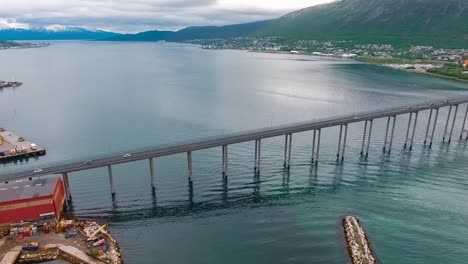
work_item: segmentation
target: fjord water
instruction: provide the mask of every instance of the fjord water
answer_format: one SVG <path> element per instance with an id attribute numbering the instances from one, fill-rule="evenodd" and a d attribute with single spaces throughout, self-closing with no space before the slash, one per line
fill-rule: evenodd
<path id="1" fill-rule="evenodd" d="M 310 166 L 311 132 L 293 135 L 292 168 L 288 173 L 282 169 L 284 138 L 265 139 L 262 143 L 261 175 L 257 177 L 253 174 L 253 142 L 229 146 L 229 177 L 225 183 L 221 175 L 221 148 L 194 152 L 194 188 L 187 185 L 185 154 L 155 159 L 157 189 L 154 197 L 150 189 L 148 160 L 113 167 L 117 196 L 112 202 L 105 168 L 70 174 L 74 215 L 108 223 L 119 241 L 126 261 L 133 263 L 345 263 L 346 259 L 339 221 L 342 216 L 351 214 L 361 218 L 382 263 L 460 263 L 468 258 L 468 231 L 465 220 L 468 216 L 468 182 L 467 178 L 468 158 L 466 143 L 458 141 L 464 108 L 460 108 L 452 144 L 446 147 L 440 143 L 448 110 L 441 110 L 434 148 L 429 150 L 422 145 L 428 114 L 420 114 L 414 149 L 411 153 L 402 149 L 408 116 L 398 117 L 392 155 L 382 155 L 386 120 L 376 120 L 368 160 L 359 158 L 363 124 L 350 124 L 345 163 L 337 165 L 335 158 L 339 129 L 324 129 L 320 161 L 317 167 Z M 5 127 L 48 149 L 45 157 L 0 166 L 2 172 L 27 166 L 40 168 L 43 164 L 168 143 L 301 121 L 318 119 L 428 101 L 468 95 L 465 84 L 338 59 L 231 51 L 207 51 L 191 46 L 160 43 L 57 42 L 47 48 L 0 51 L 0 79 L 14 79 L 24 82 L 22 87 L 0 90 L 0 127 Z"/>

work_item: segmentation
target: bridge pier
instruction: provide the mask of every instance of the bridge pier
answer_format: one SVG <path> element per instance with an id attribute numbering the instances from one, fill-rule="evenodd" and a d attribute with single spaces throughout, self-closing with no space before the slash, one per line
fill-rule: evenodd
<path id="1" fill-rule="evenodd" d="M 337 161 L 339 161 L 341 157 L 341 162 L 342 161 L 344 161 L 344 157 L 346 145 L 348 128 L 348 124 L 343 124 L 345 125 L 340 125 L 340 130 L 338 147 L 337 152 Z M 343 126 L 344 128 L 344 136 L 343 133 Z M 342 143 L 343 141 L 343 145 L 342 147 Z M 341 155 L 340 153 L 341 151 Z"/>
<path id="2" fill-rule="evenodd" d="M 155 180 L 154 165 L 153 158 L 150 158 L 149 161 L 150 170 L 151 182 L 151 188 L 154 193 L 155 190 Z"/>
<path id="3" fill-rule="evenodd" d="M 193 152 L 189 151 L 187 153 L 187 167 L 188 165 L 187 169 L 188 179 L 189 183 L 192 183 L 192 153 Z"/>
<path id="4" fill-rule="evenodd" d="M 419 112 L 411 112 L 409 117 L 408 124 L 405 141 L 404 148 L 405 149 L 407 149 L 409 144 L 409 150 L 412 150 L 417 123 L 418 119 Z M 415 116 L 414 121 L 413 120 L 413 115 Z M 411 139 L 409 136 L 411 131 Z"/>
<path id="5" fill-rule="evenodd" d="M 464 133 L 466 132 L 467 134 L 466 140 L 468 140 L 468 130 L 465 129 L 465 127 L 468 115 L 468 104 L 466 110 L 464 117 L 460 136 L 460 140 L 464 139 L 463 138 Z"/>
<path id="6" fill-rule="evenodd" d="M 108 173 L 110 185 L 112 198 L 113 197 L 115 197 L 115 192 L 113 180 L 112 168 L 111 165 L 108 165 Z"/>
<path id="7" fill-rule="evenodd" d="M 396 116 L 389 116 L 388 119 L 386 130 L 385 138 L 384 142 L 383 153 L 386 153 L 387 149 L 387 145 L 388 147 L 388 155 L 389 153 L 390 155 L 392 146 L 394 133 L 396 122 Z M 392 124 L 391 126 L 392 126 L 390 134 L 390 141 L 388 140 L 389 128 L 390 130 L 390 124 Z"/>
<path id="8" fill-rule="evenodd" d="M 373 126 L 373 119 L 369 120 L 366 120 L 365 123 L 363 136 L 361 150 L 361 156 L 363 156 L 364 154 L 364 150 L 365 148 L 365 157 L 367 158 L 369 153 L 370 143 L 372 134 Z M 369 127 L 369 131 L 367 134 L 367 127 Z M 367 140 L 367 144 L 366 142 Z"/>
<path id="9" fill-rule="evenodd" d="M 228 147 L 227 145 L 223 145 L 222 148 L 222 163 L 223 177 L 225 177 L 227 176 L 228 168 Z"/>
<path id="10" fill-rule="evenodd" d="M 319 154 L 320 144 L 321 133 L 321 129 L 315 129 L 313 132 L 313 138 L 312 151 L 312 155 L 311 162 L 314 163 L 318 163 Z M 318 132 L 318 138 L 317 135 L 317 130 Z"/>
<path id="11" fill-rule="evenodd" d="M 254 170 L 256 174 L 258 174 L 260 173 L 260 169 L 261 147 L 261 139 L 257 139 L 259 140 L 255 140 L 255 166 Z"/>
<path id="12" fill-rule="evenodd" d="M 290 167 L 291 156 L 292 142 L 292 134 L 286 134 L 285 137 L 284 158 L 284 162 L 283 167 L 289 169 Z"/>
<path id="13" fill-rule="evenodd" d="M 66 201 L 68 201 L 72 200 L 72 196 L 71 195 L 69 182 L 68 173 L 62 173 L 62 178 L 65 191 Z"/>
<path id="14" fill-rule="evenodd" d="M 448 131 L 449 133 L 447 142 L 449 144 L 451 143 L 451 139 L 455 123 L 459 105 L 455 105 L 455 112 L 454 114 L 451 128 L 449 132 L 449 127 L 453 105 L 450 105 L 445 128 L 444 132 L 443 143 L 445 143 L 447 138 L 447 135 Z"/>

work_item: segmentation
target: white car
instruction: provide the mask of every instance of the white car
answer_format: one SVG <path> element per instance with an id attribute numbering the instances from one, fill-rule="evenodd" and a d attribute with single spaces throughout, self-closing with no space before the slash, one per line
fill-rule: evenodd
<path id="1" fill-rule="evenodd" d="M 131 154 L 128 153 L 124 155 L 123 158 L 127 158 L 131 157 Z"/>
<path id="2" fill-rule="evenodd" d="M 36 169 L 35 168 L 34 173 L 39 173 L 43 171 L 42 169 Z"/>

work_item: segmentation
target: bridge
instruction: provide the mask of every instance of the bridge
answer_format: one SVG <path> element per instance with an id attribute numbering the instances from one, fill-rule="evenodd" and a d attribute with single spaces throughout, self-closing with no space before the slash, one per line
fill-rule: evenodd
<path id="1" fill-rule="evenodd" d="M 52 163 L 36 167 L 23 167 L 18 169 L 0 173 L 0 180 L 6 183 L 9 181 L 53 174 L 62 174 L 68 199 L 71 199 L 70 189 L 68 177 L 69 173 L 103 167 L 107 167 L 112 196 L 115 194 L 112 171 L 113 165 L 143 160 L 149 160 L 149 173 L 151 177 L 151 189 L 155 191 L 155 176 L 153 159 L 160 157 L 183 153 L 187 154 L 187 163 L 188 181 L 192 184 L 192 152 L 211 148 L 222 147 L 222 169 L 223 177 L 227 177 L 228 169 L 228 146 L 244 142 L 255 141 L 255 173 L 260 174 L 261 156 L 261 143 L 263 139 L 285 136 L 284 161 L 284 168 L 289 169 L 290 165 L 293 134 L 301 132 L 313 131 L 311 155 L 311 163 L 315 164 L 319 161 L 321 132 L 325 128 L 339 126 L 340 130 L 336 158 L 343 161 L 345 156 L 346 144 L 349 124 L 364 122 L 364 127 L 361 150 L 361 155 L 368 157 L 374 119 L 387 118 L 386 132 L 383 149 L 383 153 L 391 153 L 392 149 L 396 121 L 399 115 L 409 114 L 404 147 L 412 151 L 419 114 L 424 112 L 429 114 L 428 122 L 426 127 L 424 144 L 432 147 L 440 108 L 449 107 L 449 109 L 445 124 L 443 142 L 450 144 L 453 134 L 459 108 L 464 104 L 468 103 L 468 97 L 424 103 L 408 106 L 344 116 L 315 121 L 298 123 L 219 136 L 144 149 L 123 152 L 104 156 Z M 462 123 L 462 128 L 459 138 L 468 140 L 468 131 L 465 127 L 468 114 L 468 106 L 467 104 Z"/>

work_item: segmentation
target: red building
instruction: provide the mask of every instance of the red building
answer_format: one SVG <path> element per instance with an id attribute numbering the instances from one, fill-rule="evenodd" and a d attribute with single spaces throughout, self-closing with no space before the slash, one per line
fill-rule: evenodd
<path id="1" fill-rule="evenodd" d="M 60 218 L 65 200 L 65 192 L 62 179 L 58 176 L 52 176 L 39 179 L 29 180 L 25 180 L 0 184 L 0 225 L 5 224 L 16 223 L 22 221 L 30 221 L 50 219 L 58 220 Z"/>

